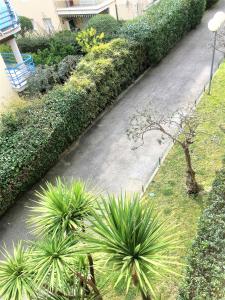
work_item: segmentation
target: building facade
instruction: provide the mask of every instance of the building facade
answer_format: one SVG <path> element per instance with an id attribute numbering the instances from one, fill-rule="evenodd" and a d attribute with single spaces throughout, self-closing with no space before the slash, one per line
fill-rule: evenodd
<path id="1" fill-rule="evenodd" d="M 98 14 L 104 13 L 109 14 L 120 20 L 128 20 L 142 14 L 145 10 L 154 0 L 11 0 L 19 16 L 25 16 L 31 19 L 35 30 L 39 32 L 45 32 L 49 33 L 65 29 L 76 30 L 84 27 L 89 18 Z"/>
<path id="2" fill-rule="evenodd" d="M 58 31 L 63 29 L 67 25 L 64 25 L 61 19 L 57 14 L 56 5 L 54 0 L 11 0 L 14 8 L 15 8 L 15 10 L 19 16 L 25 16 L 31 19 L 33 24 L 34 30 L 40 32 L 45 32 Z"/>
<path id="3" fill-rule="evenodd" d="M 18 17 L 10 0 L 0 0 L 0 44 L 8 44 L 12 52 L 6 53 L 0 53 L 0 106 L 9 101 L 13 98 L 17 97 L 16 91 L 21 91 L 25 88 L 27 83 L 27 79 L 34 70 L 34 66 L 33 61 L 31 56 L 26 54 L 21 54 L 18 47 L 15 39 L 15 35 L 20 32 L 21 29 Z"/>

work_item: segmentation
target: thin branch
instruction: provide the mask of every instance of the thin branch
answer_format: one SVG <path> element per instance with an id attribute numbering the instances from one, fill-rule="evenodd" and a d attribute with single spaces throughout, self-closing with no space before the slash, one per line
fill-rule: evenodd
<path id="1" fill-rule="evenodd" d="M 52 291 L 52 289 L 46 284 L 43 285 L 43 286 L 46 290 L 47 288 L 48 293 L 52 294 L 54 296 L 60 296 L 64 297 L 68 299 L 74 299 L 75 295 L 69 295 L 62 293 L 64 292 L 58 291 Z"/>
<path id="2" fill-rule="evenodd" d="M 92 279 L 87 279 L 79 272 L 77 272 L 75 273 L 77 277 L 92 288 L 94 292 L 98 297 L 99 300 L 102 300 L 102 296 L 101 296 L 100 292 L 97 287 L 94 283 Z"/>

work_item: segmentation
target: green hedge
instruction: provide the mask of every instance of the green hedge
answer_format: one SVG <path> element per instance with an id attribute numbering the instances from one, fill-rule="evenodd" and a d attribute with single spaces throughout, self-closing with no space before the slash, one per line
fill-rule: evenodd
<path id="1" fill-rule="evenodd" d="M 36 65 L 43 64 L 51 65 L 58 64 L 65 56 L 72 55 L 81 55 L 81 49 L 76 40 L 76 34 L 72 32 L 68 31 L 63 31 L 50 35 L 32 35 L 25 37 L 19 38 L 17 39 L 18 45 L 21 51 L 25 53 L 32 53 L 34 61 Z"/>
<path id="2" fill-rule="evenodd" d="M 160 61 L 177 43 L 188 31 L 196 27 L 200 22 L 205 9 L 205 0 L 163 0 L 152 6 L 143 17 L 140 17 L 124 25 L 121 31 L 122 36 L 133 39 L 144 45 L 148 53 L 149 63 L 154 64 Z"/>
<path id="3" fill-rule="evenodd" d="M 118 32 L 120 27 L 121 27 L 121 23 L 119 22 L 109 14 L 99 14 L 89 19 L 91 20 L 89 20 L 87 23 L 86 28 L 95 28 L 97 32 L 97 34 L 99 34 L 103 32 L 105 33 L 105 37 L 106 39 L 110 39 L 115 36 Z"/>
<path id="4" fill-rule="evenodd" d="M 207 0 L 206 3 L 206 5 L 207 9 L 211 7 L 219 1 L 220 0 Z"/>
<path id="5" fill-rule="evenodd" d="M 68 83 L 64 86 L 58 87 L 49 93 L 44 97 L 43 102 L 17 111 L 15 115 L 11 114 L 5 116 L 2 121 L 3 128 L 0 137 L 0 213 L 2 214 L 13 202 L 17 196 L 42 176 L 56 161 L 65 148 L 73 141 L 78 138 L 83 131 L 87 128 L 105 107 L 113 102 L 120 93 L 142 72 L 146 66 L 144 64 L 145 58 L 139 45 L 135 42 L 131 43 L 125 40 L 117 39 L 107 44 L 97 47 L 90 53 L 79 63 L 76 71 Z"/>
<path id="6" fill-rule="evenodd" d="M 163 0 L 158 4 L 149 9 L 144 17 L 138 18 L 124 27 L 121 34 L 129 39 L 116 39 L 109 43 L 95 48 L 80 61 L 74 74 L 65 86 L 58 87 L 48 93 L 39 104 L 30 106 L 25 109 L 18 110 L 15 114 L 8 114 L 2 118 L 2 130 L 0 137 L 0 213 L 4 212 L 13 202 L 17 196 L 45 174 L 48 169 L 55 163 L 59 156 L 70 143 L 77 139 L 80 135 L 106 107 L 114 101 L 119 94 L 151 64 L 155 63 L 165 56 L 168 52 L 181 38 L 187 31 L 193 28 L 200 22 L 205 6 L 205 0 Z M 60 39 L 57 39 L 57 46 Z"/>
<path id="7" fill-rule="evenodd" d="M 190 256 L 188 260 L 188 268 L 185 282 L 180 293 L 179 300 L 222 300 L 225 296 L 225 216 L 225 168 L 218 173 L 209 197 L 209 206 L 203 214 L 200 220 L 197 237 L 193 244 Z"/>
<path id="8" fill-rule="evenodd" d="M 36 53 L 40 50 L 44 50 L 44 49 L 49 47 L 50 40 L 50 36 L 46 35 L 31 35 L 23 37 L 18 37 L 17 39 L 17 43 L 19 48 L 21 52 L 26 53 Z"/>

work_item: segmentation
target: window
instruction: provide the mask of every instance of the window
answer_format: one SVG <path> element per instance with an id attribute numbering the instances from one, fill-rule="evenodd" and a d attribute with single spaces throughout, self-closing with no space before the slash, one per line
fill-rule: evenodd
<path id="1" fill-rule="evenodd" d="M 43 18 L 44 26 L 47 33 L 51 33 L 54 32 L 54 27 L 50 18 Z"/>
<path id="2" fill-rule="evenodd" d="M 73 0 L 67 0 L 66 2 L 68 7 L 70 7 L 74 6 L 74 4 Z"/>

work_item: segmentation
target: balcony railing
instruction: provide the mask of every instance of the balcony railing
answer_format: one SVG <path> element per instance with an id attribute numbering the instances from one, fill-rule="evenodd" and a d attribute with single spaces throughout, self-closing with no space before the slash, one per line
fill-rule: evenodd
<path id="1" fill-rule="evenodd" d="M 58 8 L 78 7 L 95 6 L 99 5 L 105 2 L 107 0 L 63 0 L 55 0 L 56 6 Z"/>
<path id="2" fill-rule="evenodd" d="M 13 9 L 9 0 L 0 0 L 0 35 L 2 35 L 6 32 L 14 29 L 18 27 L 19 27 L 19 22 L 18 18 Z"/>
<path id="3" fill-rule="evenodd" d="M 22 54 L 23 59 L 23 63 L 18 64 L 16 61 L 13 53 L 0 53 L 1 54 L 6 65 L 6 72 L 14 89 L 18 90 L 16 91 L 21 91 L 25 89 L 27 82 L 28 77 L 35 71 L 35 67 L 32 56 L 27 54 Z"/>

